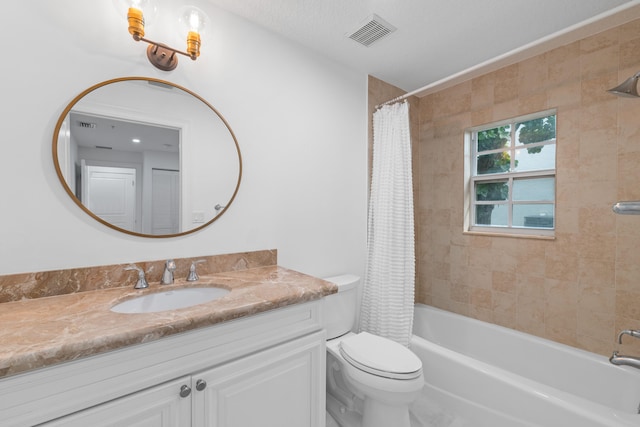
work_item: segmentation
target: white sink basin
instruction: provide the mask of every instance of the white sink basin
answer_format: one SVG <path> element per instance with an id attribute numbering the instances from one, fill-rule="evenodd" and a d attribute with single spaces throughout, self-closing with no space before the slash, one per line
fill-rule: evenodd
<path id="1" fill-rule="evenodd" d="M 185 288 L 156 293 L 146 295 L 127 300 L 113 306 L 110 311 L 120 313 L 148 313 L 180 309 L 206 303 L 222 297 L 231 292 L 227 289 L 212 287 L 202 287 L 200 288 Z"/>

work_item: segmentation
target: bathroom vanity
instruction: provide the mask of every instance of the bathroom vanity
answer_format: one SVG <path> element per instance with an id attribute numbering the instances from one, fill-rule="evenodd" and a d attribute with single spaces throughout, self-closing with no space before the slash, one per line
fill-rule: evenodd
<path id="1" fill-rule="evenodd" d="M 231 291 L 220 299 L 176 311 L 140 314 L 113 313 L 110 308 L 119 302 L 147 292 L 157 292 L 160 285 L 143 291 L 121 288 L 98 290 L 0 304 L 1 339 L 3 347 L 0 351 L 0 414 L 3 426 L 121 426 L 125 425 L 182 426 L 286 427 L 325 426 L 325 332 L 322 325 L 323 297 L 336 291 L 335 286 L 322 280 L 276 266 L 270 266 L 203 276 L 197 286 L 216 285 Z M 169 286 L 177 289 L 194 284 L 180 282 Z"/>

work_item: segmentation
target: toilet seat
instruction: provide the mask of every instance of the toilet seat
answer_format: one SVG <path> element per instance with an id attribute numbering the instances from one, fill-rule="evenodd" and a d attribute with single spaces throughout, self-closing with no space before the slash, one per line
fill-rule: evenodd
<path id="1" fill-rule="evenodd" d="M 386 378 L 407 380 L 416 379 L 422 375 L 422 361 L 407 348 L 392 340 L 364 332 L 345 337 L 340 343 L 340 353 L 349 364 L 367 373 Z"/>

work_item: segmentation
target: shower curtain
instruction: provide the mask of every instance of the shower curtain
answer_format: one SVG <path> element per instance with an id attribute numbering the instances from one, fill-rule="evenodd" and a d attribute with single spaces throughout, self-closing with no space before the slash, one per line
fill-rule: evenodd
<path id="1" fill-rule="evenodd" d="M 409 107 L 407 101 L 381 107 L 373 114 L 373 155 L 372 174 L 368 218 L 368 254 L 361 308 L 359 329 L 391 339 L 409 347 L 412 330 L 414 302 L 415 270 L 414 223 L 411 146 L 409 123 Z"/>

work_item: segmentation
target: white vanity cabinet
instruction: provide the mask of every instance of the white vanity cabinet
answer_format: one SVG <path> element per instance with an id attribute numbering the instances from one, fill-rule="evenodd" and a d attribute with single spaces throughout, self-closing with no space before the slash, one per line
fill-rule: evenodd
<path id="1" fill-rule="evenodd" d="M 0 416 L 3 426 L 43 425 L 48 427 L 75 426 L 132 427 L 325 427 L 325 333 L 321 326 L 322 300 L 287 307 L 99 355 L 0 380 Z"/>
<path id="2" fill-rule="evenodd" d="M 184 377 L 176 380 L 141 391 L 132 394 L 58 419 L 51 422 L 46 422 L 38 426 L 46 427 L 126 427 L 179 427 L 192 425 L 192 412 L 191 398 L 180 397 L 180 388 L 189 381 L 190 377 Z"/>

